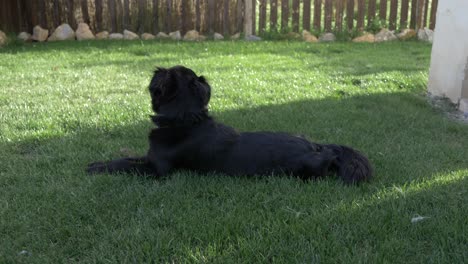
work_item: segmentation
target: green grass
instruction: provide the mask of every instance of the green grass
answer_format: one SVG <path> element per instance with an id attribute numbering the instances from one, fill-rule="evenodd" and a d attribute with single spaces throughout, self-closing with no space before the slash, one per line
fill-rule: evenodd
<path id="1" fill-rule="evenodd" d="M 14 44 L 0 50 L 0 263 L 67 263 L 164 262 L 253 263 L 461 263 L 467 261 L 468 227 L 468 126 L 449 119 L 440 111 L 431 107 L 425 97 L 431 45 L 416 42 L 373 44 L 338 43 L 330 44 L 310 44 L 299 42 L 213 42 L 191 43 L 153 42 L 102 42 Z M 172 66 L 178 64 L 185 65 L 206 76 L 214 88 L 210 110 L 216 118 L 243 131 L 268 130 L 302 134 L 314 141 L 351 145 L 367 154 L 375 167 L 375 180 L 359 186 L 345 186 L 334 177 L 313 183 L 287 177 L 246 178 L 178 172 L 166 178 L 157 180 L 128 175 L 86 175 L 84 171 L 87 162 L 145 153 L 147 132 L 153 127 L 148 116 L 151 112 L 147 86 L 155 66 Z M 417 223 L 410 223 L 415 216 L 430 217 Z"/>

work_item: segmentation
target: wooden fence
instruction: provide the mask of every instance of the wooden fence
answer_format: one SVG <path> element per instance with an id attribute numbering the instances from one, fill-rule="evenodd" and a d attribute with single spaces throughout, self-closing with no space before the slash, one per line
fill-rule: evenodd
<path id="1" fill-rule="evenodd" d="M 273 31 L 288 32 L 300 32 L 304 29 L 319 32 L 331 32 L 376 30 L 382 27 L 393 29 L 411 28 L 416 29 L 425 27 L 434 28 L 438 0 L 0 0 L 0 29 L 8 32 L 31 31 L 36 24 L 51 30 L 63 23 L 68 23 L 75 29 L 78 22 L 87 22 L 95 32 L 106 30 L 112 32 L 121 32 L 125 29 L 141 33 L 146 32 L 156 33 L 161 31 L 168 32 L 179 30 L 183 33 L 193 28 L 207 35 L 217 32 L 227 35 L 246 31 L 245 24 L 248 20 L 249 31 L 259 35 Z"/>

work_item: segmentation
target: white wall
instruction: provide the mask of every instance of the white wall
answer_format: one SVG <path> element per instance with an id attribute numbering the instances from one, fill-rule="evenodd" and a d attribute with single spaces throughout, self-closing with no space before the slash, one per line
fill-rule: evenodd
<path id="1" fill-rule="evenodd" d="M 465 69 L 468 59 L 468 0 L 442 0 L 438 2 L 437 18 L 432 50 L 428 90 L 434 95 L 448 97 L 453 103 L 458 103 L 461 96 L 462 82 L 465 77 Z"/>

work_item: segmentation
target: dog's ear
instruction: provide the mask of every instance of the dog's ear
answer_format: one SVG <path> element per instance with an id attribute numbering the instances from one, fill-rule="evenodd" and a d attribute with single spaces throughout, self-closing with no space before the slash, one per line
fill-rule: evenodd
<path id="1" fill-rule="evenodd" d="M 155 73 L 160 72 L 165 72 L 169 70 L 163 67 L 157 66 L 155 72 Z"/>
<path id="2" fill-rule="evenodd" d="M 196 96 L 202 101 L 204 106 L 206 107 L 209 102 L 211 95 L 211 88 L 206 79 L 204 76 L 199 76 L 194 82 L 193 88 Z"/>
<path id="3" fill-rule="evenodd" d="M 198 79 L 198 81 L 202 83 L 207 84 L 206 78 L 203 76 L 199 76 Z"/>
<path id="4" fill-rule="evenodd" d="M 177 89 L 177 82 L 176 77 L 170 69 L 168 69 L 161 67 L 157 67 L 155 71 L 152 79 L 150 85 L 150 92 L 157 92 L 159 97 L 160 96 L 173 96 L 175 92 Z"/>

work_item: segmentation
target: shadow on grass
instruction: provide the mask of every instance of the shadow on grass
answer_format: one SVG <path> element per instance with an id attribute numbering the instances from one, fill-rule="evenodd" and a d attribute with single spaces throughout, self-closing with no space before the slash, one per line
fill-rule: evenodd
<path id="1" fill-rule="evenodd" d="M 67 136 L 0 144 L 1 151 L 6 154 L 0 167 L 0 183 L 6 203 L 11 205 L 6 212 L 0 233 L 9 243 L 6 247 L 6 258 L 15 258 L 19 249 L 25 245 L 45 262 L 67 258 L 84 260 L 88 258 L 131 260 L 160 259 L 169 262 L 174 255 L 186 260 L 199 252 L 202 256 L 211 250 L 213 257 L 265 262 L 274 259 L 284 262 L 306 262 L 318 257 L 333 262 L 343 262 L 356 258 L 356 262 L 368 258 L 370 263 L 397 257 L 399 262 L 413 260 L 417 256 L 432 259 L 459 258 L 464 244 L 462 215 L 466 179 L 443 183 L 437 177 L 468 169 L 467 127 L 445 119 L 426 104 L 424 98 L 405 93 L 394 93 L 290 102 L 286 104 L 258 106 L 212 113 L 218 120 L 244 131 L 262 130 L 281 131 L 304 135 L 314 141 L 350 145 L 366 153 L 375 167 L 375 180 L 357 187 L 343 187 L 335 178 L 311 183 L 283 177 L 248 178 L 242 177 L 221 177 L 215 174 L 199 175 L 186 172 L 176 172 L 163 181 L 123 175 L 86 176 L 84 170 L 88 162 L 146 152 L 148 131 L 152 126 L 149 120 L 110 129 L 90 126 L 86 119 L 68 126 Z M 418 214 L 432 217 L 419 224 L 411 225 L 410 219 Z M 404 189 L 410 185 L 416 188 L 419 183 L 428 185 L 420 190 Z"/>
<path id="2" fill-rule="evenodd" d="M 258 106 L 212 113 L 218 121 L 231 125 L 241 131 L 281 131 L 303 135 L 313 141 L 323 143 L 333 143 L 349 145 L 367 154 L 375 168 L 375 178 L 372 184 L 383 185 L 400 185 L 415 180 L 425 180 L 438 173 L 467 169 L 468 151 L 463 146 L 468 146 L 467 127 L 447 120 L 428 105 L 423 97 L 405 93 L 391 93 L 349 97 L 341 96 L 317 100 L 297 101 L 285 104 Z M 85 119 L 67 126 L 68 136 L 43 140 L 33 139 L 15 143 L 2 143 L 4 149 L 17 157 L 14 163 L 18 160 L 28 161 L 46 171 L 53 171 L 62 168 L 73 169 L 74 173 L 82 174 L 87 163 L 96 160 L 110 159 L 131 154 L 145 154 L 147 146 L 147 135 L 152 126 L 151 121 L 137 122 L 131 126 L 108 129 L 100 127 L 90 128 Z M 4 172 L 14 173 L 23 168 L 10 166 Z M 217 105 L 216 99 L 212 104 Z"/>

